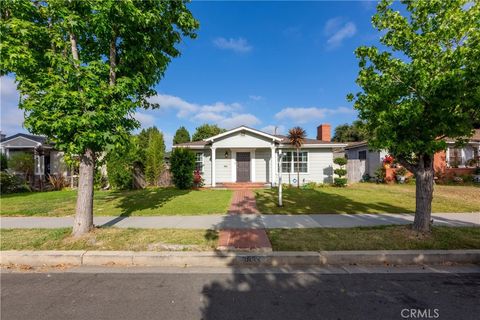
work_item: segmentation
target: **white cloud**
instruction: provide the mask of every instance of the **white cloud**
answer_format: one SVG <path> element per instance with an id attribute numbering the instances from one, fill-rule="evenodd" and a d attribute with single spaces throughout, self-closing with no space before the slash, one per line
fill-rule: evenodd
<path id="1" fill-rule="evenodd" d="M 251 114 L 247 113 L 245 114 L 233 114 L 229 116 L 225 117 L 225 118 L 218 122 L 219 126 L 226 129 L 231 129 L 243 125 L 251 127 L 253 127 L 261 123 L 261 121 L 255 116 Z"/>
<path id="2" fill-rule="evenodd" d="M 236 102 L 232 103 L 216 102 L 212 104 L 204 104 L 204 105 L 188 102 L 178 97 L 163 94 L 159 94 L 156 96 L 151 98 L 151 102 L 159 103 L 161 109 L 162 108 L 177 110 L 177 117 L 189 119 L 190 121 L 198 123 L 213 123 L 227 129 L 233 128 L 242 125 L 253 126 L 262 122 L 259 119 L 253 115 L 248 113 L 242 113 L 243 106 Z"/>
<path id="3" fill-rule="evenodd" d="M 248 42 L 246 39 L 239 37 L 241 38 L 231 38 L 227 39 L 222 37 L 219 37 L 213 40 L 213 44 L 218 48 L 225 50 L 231 50 L 237 53 L 243 53 L 250 52 L 253 48 Z"/>
<path id="4" fill-rule="evenodd" d="M 259 101 L 264 99 L 265 98 L 259 95 L 249 95 L 249 97 L 250 99 L 255 101 Z"/>
<path id="5" fill-rule="evenodd" d="M 355 111 L 353 109 L 345 107 L 340 107 L 332 109 L 328 108 L 320 108 L 312 107 L 306 108 L 302 107 L 296 108 L 288 107 L 283 109 L 279 112 L 275 114 L 275 118 L 279 120 L 287 120 L 296 123 L 300 124 L 318 120 L 323 119 L 328 116 L 339 114 L 355 114 Z"/>
<path id="6" fill-rule="evenodd" d="M 146 128 L 151 127 L 155 125 L 155 117 L 147 113 L 137 111 L 134 115 L 134 118 L 140 122 L 141 126 L 141 128 Z"/>
<path id="7" fill-rule="evenodd" d="M 285 133 L 286 131 L 286 130 L 285 126 L 281 125 L 276 125 L 278 126 L 273 125 L 269 125 L 260 129 L 260 130 L 270 134 L 278 134 L 280 135 Z"/>
<path id="8" fill-rule="evenodd" d="M 23 127 L 24 117 L 23 111 L 18 108 L 19 96 L 16 85 L 13 78 L 8 76 L 0 77 L 0 115 L 1 113 L 0 129 L 2 133 L 8 136 L 15 134 L 19 132 L 27 132 Z"/>
<path id="9" fill-rule="evenodd" d="M 340 17 L 336 17 L 338 18 L 333 18 L 327 21 L 324 28 L 324 32 L 327 37 L 328 35 L 327 47 L 331 49 L 340 46 L 345 39 L 353 37 L 357 31 L 356 25 L 352 22 L 348 21 L 346 22 Z"/>

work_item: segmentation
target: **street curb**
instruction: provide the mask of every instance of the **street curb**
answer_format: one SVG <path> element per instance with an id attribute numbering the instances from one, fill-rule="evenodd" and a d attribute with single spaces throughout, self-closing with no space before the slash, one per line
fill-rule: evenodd
<path id="1" fill-rule="evenodd" d="M 224 252 L 220 251 L 210 252 L 144 252 L 122 251 L 0 251 L 0 265 L 7 265 L 11 264 L 37 266 L 54 266 L 63 264 L 74 265 L 103 266 L 108 265 L 135 266 L 180 267 L 276 267 L 299 266 L 344 265 L 358 264 L 362 265 L 382 265 L 387 264 L 404 265 L 441 264 L 447 263 L 470 264 L 480 264 L 480 250 L 394 250 L 390 251 L 332 251 L 310 252 Z"/>

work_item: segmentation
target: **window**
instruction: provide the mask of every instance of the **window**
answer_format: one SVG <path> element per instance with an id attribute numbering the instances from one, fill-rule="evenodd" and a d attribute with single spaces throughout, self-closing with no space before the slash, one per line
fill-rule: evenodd
<path id="1" fill-rule="evenodd" d="M 286 154 L 282 160 L 282 173 L 297 173 L 297 171 L 301 173 L 308 173 L 308 152 L 302 151 L 298 153 L 295 151 L 284 152 Z"/>
<path id="2" fill-rule="evenodd" d="M 196 155 L 195 170 L 201 172 L 202 174 L 203 170 L 203 153 L 199 152 L 197 152 Z"/>
<path id="3" fill-rule="evenodd" d="M 365 150 L 363 151 L 359 151 L 358 154 L 358 159 L 361 160 L 366 160 L 367 156 L 367 151 Z"/>
<path id="4" fill-rule="evenodd" d="M 292 154 L 291 152 L 286 152 L 285 155 L 282 160 L 282 173 L 289 173 L 291 172 Z"/>
<path id="5" fill-rule="evenodd" d="M 462 165 L 462 153 L 460 148 L 449 148 L 449 165 L 454 168 L 460 166 L 458 165 Z"/>

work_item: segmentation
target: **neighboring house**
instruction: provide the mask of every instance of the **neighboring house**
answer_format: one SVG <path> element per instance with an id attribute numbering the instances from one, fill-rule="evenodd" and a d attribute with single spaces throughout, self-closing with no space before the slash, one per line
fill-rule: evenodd
<path id="1" fill-rule="evenodd" d="M 298 157 L 295 150 L 289 142 L 286 136 L 280 135 L 273 135 L 244 126 L 236 128 L 200 141 L 178 144 L 172 148 L 184 147 L 193 150 L 196 154 L 196 168 L 201 172 L 206 185 L 214 187 L 219 184 L 243 182 L 262 183 L 277 186 L 279 170 L 281 169 L 283 183 L 297 184 L 297 167 L 299 167 L 301 185 L 308 182 L 327 183 L 333 182 L 333 149 L 347 146 L 342 143 L 331 143 L 330 138 L 330 125 L 324 124 L 317 127 L 317 139 L 306 139 Z M 279 154 L 285 154 L 280 168 L 279 161 Z"/>
<path id="2" fill-rule="evenodd" d="M 69 174 L 68 169 L 63 160 L 63 152 L 55 150 L 53 145 L 48 142 L 45 137 L 21 133 L 19 133 L 12 136 L 6 137 L 2 135 L 0 143 L 0 151 L 9 159 L 14 153 L 22 152 L 31 153 L 34 161 L 34 176 L 46 178 L 49 175 L 62 175 L 66 177 Z"/>
<path id="3" fill-rule="evenodd" d="M 366 140 L 361 142 L 355 142 L 349 143 L 347 147 L 345 147 L 345 155 L 348 159 L 347 166 L 347 178 L 349 182 L 358 182 L 362 180 L 367 174 L 371 177 L 375 177 L 375 172 L 377 168 L 381 166 L 385 157 L 389 153 L 384 150 L 380 151 L 373 151 L 369 150 L 368 143 Z"/>
<path id="4" fill-rule="evenodd" d="M 442 176 L 451 177 L 455 175 L 467 174 L 471 174 L 476 166 L 480 165 L 480 129 L 475 129 L 473 136 L 469 139 L 467 143 L 461 147 L 455 146 L 455 140 L 446 137 L 447 148 L 446 151 L 442 151 L 435 154 L 434 161 L 434 168 L 437 176 Z M 385 157 L 389 153 L 385 150 L 379 151 L 373 151 L 369 150 L 367 141 L 349 143 L 345 149 L 345 153 L 348 160 L 348 165 L 347 169 L 349 182 L 359 182 L 365 174 L 373 176 L 376 169 L 381 166 Z"/>

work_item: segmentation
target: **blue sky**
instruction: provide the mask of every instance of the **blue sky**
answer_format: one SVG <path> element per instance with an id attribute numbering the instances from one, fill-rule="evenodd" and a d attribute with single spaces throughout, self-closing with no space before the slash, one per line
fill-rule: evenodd
<path id="1" fill-rule="evenodd" d="M 196 127 L 205 122 L 216 123 L 225 128 L 231 128 L 243 124 L 270 132 L 277 126 L 280 133 L 284 133 L 290 128 L 297 125 L 304 127 L 310 137 L 314 137 L 317 125 L 327 122 L 334 126 L 355 120 L 357 114 L 345 97 L 347 93 L 359 90 L 354 82 L 359 68 L 354 53 L 356 46 L 378 44 L 379 33 L 371 27 L 371 18 L 375 10 L 375 3 L 370 1 L 264 2 L 196 2 L 189 4 L 191 10 L 200 23 L 197 40 L 185 39 L 179 46 L 182 56 L 173 60 L 163 79 L 156 87 L 158 95 L 151 99 L 160 103 L 161 108 L 154 110 L 139 110 L 136 115 L 144 127 L 155 125 L 165 133 L 167 146 L 171 146 L 172 137 L 178 127 L 184 125 L 192 133 Z M 24 116 L 17 108 L 15 86 L 10 78 L 4 78 L 1 83 L 2 131 L 8 135 L 25 130 L 20 127 Z"/>

